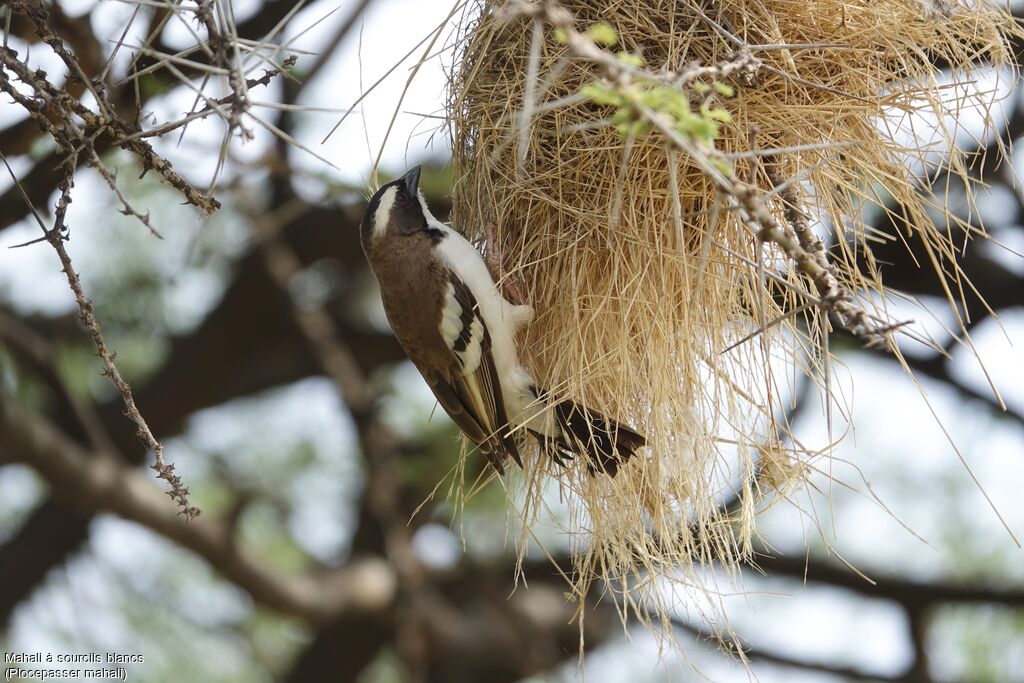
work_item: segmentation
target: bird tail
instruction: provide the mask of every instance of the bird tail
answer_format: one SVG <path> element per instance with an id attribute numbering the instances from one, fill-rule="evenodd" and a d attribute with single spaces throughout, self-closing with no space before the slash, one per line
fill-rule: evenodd
<path id="1" fill-rule="evenodd" d="M 566 459 L 579 455 L 588 457 L 587 468 L 591 474 L 601 472 L 613 477 L 617 474 L 619 466 L 627 461 L 635 452 L 646 444 L 645 437 L 617 422 L 570 400 L 563 400 L 553 406 L 554 415 L 560 428 L 560 435 L 554 438 L 537 435 L 552 457 L 562 465 Z"/>

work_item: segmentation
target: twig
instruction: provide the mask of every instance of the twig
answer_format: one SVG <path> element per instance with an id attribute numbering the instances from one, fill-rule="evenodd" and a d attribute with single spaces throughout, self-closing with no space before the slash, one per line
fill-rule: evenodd
<path id="1" fill-rule="evenodd" d="M 175 466 L 164 461 L 162 445 L 158 442 L 138 409 L 130 386 L 120 373 L 115 364 L 116 356 L 108 347 L 91 301 L 85 294 L 78 275 L 64 246 L 67 230 L 64 220 L 68 206 L 71 202 L 70 192 L 74 183 L 75 159 L 71 158 L 65 168 L 64 175 L 58 186 L 60 194 L 57 201 L 53 228 L 46 228 L 5 157 L 0 154 L 2 160 L 44 233 L 46 240 L 56 252 L 79 309 L 81 322 L 91 337 L 104 366 L 103 374 L 111 380 L 121 395 L 125 406 L 126 415 L 135 423 L 139 437 L 147 447 L 154 452 L 155 462 L 151 466 L 157 473 L 158 477 L 168 482 L 170 489 L 167 493 L 178 504 L 181 514 L 190 520 L 199 515 L 201 510 L 191 504 L 188 497 L 190 491 L 174 471 Z"/>
<path id="2" fill-rule="evenodd" d="M 137 129 L 116 116 L 113 112 L 98 114 L 47 80 L 46 73 L 41 70 L 32 70 L 17 58 L 17 53 L 9 48 L 0 48 L 0 89 L 26 110 L 39 126 L 53 137 L 61 151 L 65 154 L 95 146 L 100 139 L 106 139 L 137 156 L 143 168 L 143 175 L 153 169 L 184 195 L 187 201 L 208 214 L 219 208 L 221 204 L 215 199 L 202 194 L 173 169 L 171 162 L 158 155 L 148 143 L 136 138 Z M 10 71 L 33 91 L 31 95 L 22 94 L 8 78 L 5 69 Z M 56 114 L 54 122 L 49 118 L 51 114 Z M 100 109 L 112 110 L 107 104 Z M 75 121 L 81 119 L 82 126 Z"/>
<path id="3" fill-rule="evenodd" d="M 121 213 L 127 216 L 133 216 L 146 226 L 155 237 L 162 239 L 163 237 L 160 232 L 155 229 L 150 221 L 150 213 L 147 211 L 144 215 L 135 209 L 121 191 L 116 182 L 116 174 L 108 169 L 106 167 L 96 152 L 94 147 L 90 147 L 87 151 L 91 159 L 91 165 L 104 179 L 108 186 L 120 201 L 122 205 Z"/>
<path id="4" fill-rule="evenodd" d="M 134 134 L 125 139 L 155 137 L 161 137 L 197 119 L 205 118 L 212 114 L 217 113 L 216 106 L 223 106 L 231 103 L 234 95 L 228 95 L 208 103 L 203 109 L 191 113 L 181 119 L 167 123 L 155 128 Z M 285 73 L 294 66 L 297 58 L 290 55 L 283 63 L 274 69 L 268 70 L 260 77 L 247 80 L 247 85 L 249 89 L 268 85 L 274 77 Z"/>
<path id="5" fill-rule="evenodd" d="M 760 242 L 772 244 L 779 248 L 796 270 L 809 279 L 817 290 L 819 306 L 834 313 L 839 323 L 870 346 L 890 346 L 892 332 L 908 323 L 883 321 L 868 313 L 842 284 L 835 268 L 828 260 L 823 244 L 813 234 L 806 216 L 800 209 L 795 187 L 779 179 L 774 183 L 784 203 L 784 212 L 791 229 L 787 229 L 766 206 L 764 191 L 736 177 L 729 162 L 732 157 L 723 153 L 711 144 L 682 136 L 664 115 L 636 101 L 635 111 L 673 146 L 686 154 L 715 185 L 723 193 L 736 203 L 742 218 Z M 508 10 L 507 17 L 523 16 L 544 20 L 561 31 L 569 52 L 578 58 L 596 64 L 607 78 L 625 93 L 636 80 L 681 87 L 698 79 L 725 79 L 739 76 L 752 80 L 764 64 L 750 53 L 749 47 L 732 36 L 739 50 L 728 59 L 717 65 L 690 67 L 676 74 L 657 73 L 629 63 L 602 49 L 588 36 L 576 30 L 573 14 L 552 0 L 544 2 L 516 2 Z M 733 35 L 702 13 L 703 17 L 727 36 Z"/>

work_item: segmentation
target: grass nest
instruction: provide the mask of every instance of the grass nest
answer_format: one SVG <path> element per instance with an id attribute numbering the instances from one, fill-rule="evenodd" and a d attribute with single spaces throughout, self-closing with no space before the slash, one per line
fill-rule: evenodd
<path id="1" fill-rule="evenodd" d="M 453 224 L 482 243 L 488 225 L 506 278 L 517 283 L 538 314 L 520 342 L 526 364 L 553 395 L 578 400 L 647 434 L 648 447 L 613 477 L 588 475 L 583 462 L 563 468 L 539 456 L 527 461 L 522 501 L 526 540 L 556 485 L 568 503 L 567 528 L 574 542 L 572 581 L 581 597 L 598 576 L 642 617 L 670 614 L 666 602 L 634 601 L 635 590 L 665 601 L 663 577 L 706 588 L 700 566 L 714 561 L 729 566 L 752 556 L 755 515 L 769 503 L 808 485 L 830 444 L 803 445 L 790 434 L 787 411 L 802 384 L 821 389 L 824 406 L 843 405 L 831 390 L 829 338 L 840 328 L 898 354 L 902 336 L 916 334 L 893 318 L 871 244 L 898 239 L 929 257 L 924 266 L 949 282 L 951 303 L 969 289 L 956 267 L 957 242 L 984 234 L 952 215 L 928 181 L 950 173 L 970 188 L 969 159 L 953 145 L 961 111 L 989 111 L 996 89 L 978 87 L 1014 61 L 1009 42 L 1023 33 L 1006 11 L 986 3 L 818 0 L 564 0 L 558 3 L 484 2 L 463 27 L 448 103 L 454 150 Z M 883 234 L 867 226 L 868 207 L 900 206 L 900 234 Z"/>

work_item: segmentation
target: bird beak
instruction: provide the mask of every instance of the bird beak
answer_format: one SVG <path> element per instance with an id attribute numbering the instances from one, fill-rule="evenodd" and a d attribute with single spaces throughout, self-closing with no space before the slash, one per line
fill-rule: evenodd
<path id="1" fill-rule="evenodd" d="M 406 190 L 413 197 L 417 196 L 418 192 L 418 188 L 421 170 L 421 166 L 416 166 L 407 172 L 401 179 Z"/>

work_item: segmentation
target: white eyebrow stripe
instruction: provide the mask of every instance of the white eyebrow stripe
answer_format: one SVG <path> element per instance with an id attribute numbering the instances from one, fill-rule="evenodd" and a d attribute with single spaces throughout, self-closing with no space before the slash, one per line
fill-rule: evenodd
<path id="1" fill-rule="evenodd" d="M 381 236 L 386 231 L 391 211 L 393 207 L 398 190 L 394 187 L 389 187 L 381 196 L 374 215 L 373 236 Z"/>

